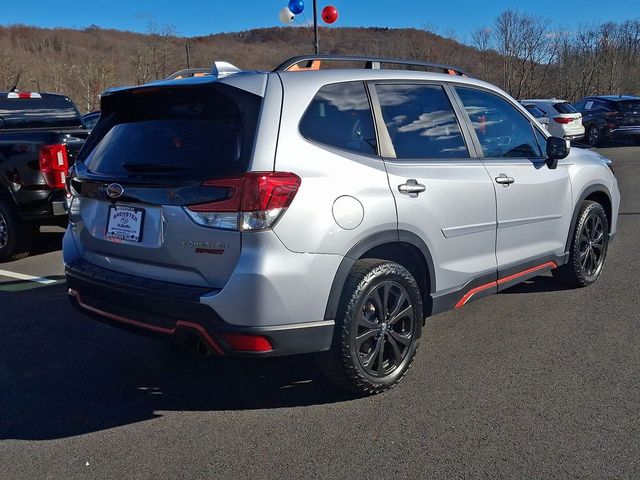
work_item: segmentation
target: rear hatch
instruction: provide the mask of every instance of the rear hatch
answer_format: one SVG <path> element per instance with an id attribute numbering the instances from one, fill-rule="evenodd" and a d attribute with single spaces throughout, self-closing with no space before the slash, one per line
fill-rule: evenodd
<path id="1" fill-rule="evenodd" d="M 233 189 L 210 181 L 240 176 L 249 168 L 262 100 L 261 96 L 218 82 L 209 83 L 142 87 L 104 95 L 102 103 L 102 116 L 81 153 L 71 180 L 73 199 L 69 215 L 81 256 L 93 264 L 132 275 L 184 284 L 222 288 L 233 271 L 241 250 L 241 233 L 233 229 L 212 229 L 195 224 L 185 207 L 223 201 L 233 195 Z"/>
<path id="2" fill-rule="evenodd" d="M 552 121 L 562 125 L 565 131 L 568 130 L 580 130 L 582 127 L 582 116 L 569 102 L 560 102 L 554 103 L 553 107 L 557 114 L 552 117 Z"/>

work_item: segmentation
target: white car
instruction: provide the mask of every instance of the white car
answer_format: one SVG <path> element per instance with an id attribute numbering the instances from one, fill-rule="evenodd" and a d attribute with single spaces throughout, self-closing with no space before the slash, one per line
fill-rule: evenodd
<path id="1" fill-rule="evenodd" d="M 545 113 L 549 119 L 548 126 L 548 131 L 552 136 L 563 137 L 570 140 L 576 140 L 584 137 L 585 133 L 585 129 L 582 123 L 582 114 L 575 109 L 571 104 L 564 100 L 559 99 L 529 99 L 520 101 L 525 106 L 530 105 L 534 105 Z"/>
<path id="2" fill-rule="evenodd" d="M 538 108 L 535 104 L 531 103 L 520 102 L 526 109 L 544 129 L 548 132 L 549 130 L 549 118 L 545 112 Z"/>

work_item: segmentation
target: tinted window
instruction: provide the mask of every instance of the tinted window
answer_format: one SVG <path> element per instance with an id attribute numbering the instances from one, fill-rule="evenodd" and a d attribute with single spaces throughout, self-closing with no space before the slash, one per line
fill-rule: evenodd
<path id="1" fill-rule="evenodd" d="M 204 180 L 236 175 L 245 171 L 251 154 L 261 99 L 257 96 L 227 85 L 218 84 L 214 87 L 163 89 L 138 94 L 124 93 L 105 100 L 110 106 L 104 113 L 105 122 L 100 122 L 93 132 L 98 136 L 89 152 L 83 160 L 88 170 L 94 173 L 126 178 L 169 177 L 173 180 Z"/>
<path id="2" fill-rule="evenodd" d="M 525 107 L 530 114 L 536 118 L 542 118 L 546 116 L 546 114 L 539 108 L 534 105 L 525 105 Z"/>
<path id="3" fill-rule="evenodd" d="M 567 102 L 558 102 L 560 103 L 555 103 L 553 106 L 555 110 L 559 113 L 564 114 L 577 113 L 577 111 L 572 105 Z"/>
<path id="4" fill-rule="evenodd" d="M 390 85 L 385 84 L 375 86 L 382 110 L 382 114 L 394 147 L 398 159 L 422 158 L 429 159 L 450 158 L 468 158 L 469 156 L 459 125 L 447 96 L 442 86 L 432 85 Z"/>
<path id="5" fill-rule="evenodd" d="M 625 113 L 636 112 L 640 113 L 640 100 L 629 100 L 625 101 L 617 101 L 613 102 L 615 110 Z"/>
<path id="6" fill-rule="evenodd" d="M 377 146 L 372 114 L 363 82 L 348 82 L 336 84 L 326 85 L 318 92 L 307 109 L 300 122 L 300 133 L 306 138 L 330 146 L 359 153 L 377 155 Z"/>
<path id="7" fill-rule="evenodd" d="M 42 98 L 31 98 L 27 99 L 9 98 L 3 93 L 4 98 L 0 99 L 0 121 L 0 129 L 3 124 L 5 129 L 18 128 L 48 128 L 81 127 L 82 123 L 78 111 L 71 100 L 63 96 L 42 94 Z"/>
<path id="8" fill-rule="evenodd" d="M 586 101 L 581 101 L 577 103 L 573 106 L 579 111 L 583 111 L 586 110 Z"/>
<path id="9" fill-rule="evenodd" d="M 485 157 L 512 157 L 525 158 L 542 156 L 541 151 L 535 136 L 534 129 L 528 119 L 524 116 L 512 105 L 498 96 L 479 90 L 469 88 L 455 87 L 470 118 L 482 147 Z"/>

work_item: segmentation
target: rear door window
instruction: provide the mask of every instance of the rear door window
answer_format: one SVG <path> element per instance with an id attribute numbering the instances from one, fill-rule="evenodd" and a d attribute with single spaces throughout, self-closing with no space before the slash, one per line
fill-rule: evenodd
<path id="1" fill-rule="evenodd" d="M 302 136 L 312 141 L 329 146 L 357 153 L 371 155 L 377 155 L 377 144 L 374 123 L 369 101 L 363 82 L 346 82 L 327 85 L 320 89 L 305 112 L 300 122 L 299 129 Z"/>
<path id="2" fill-rule="evenodd" d="M 68 98 L 60 95 L 42 94 L 40 98 L 0 98 L 0 128 L 11 129 L 42 128 L 59 128 L 82 127 L 82 123 L 80 115 L 72 101 Z"/>
<path id="3" fill-rule="evenodd" d="M 176 180 L 200 180 L 220 178 L 246 172 L 252 152 L 261 101 L 261 97 L 224 84 L 217 84 L 204 87 L 173 88 L 141 90 L 136 93 L 124 92 L 106 100 L 111 110 L 104 111 L 101 120 L 94 131 L 99 137 L 83 160 L 88 170 L 95 174 L 126 178 L 148 178 L 169 177 Z"/>
<path id="4" fill-rule="evenodd" d="M 383 118 L 398 159 L 430 159 L 469 158 L 469 153 L 456 116 L 442 85 L 416 84 L 379 84 L 375 87 Z"/>

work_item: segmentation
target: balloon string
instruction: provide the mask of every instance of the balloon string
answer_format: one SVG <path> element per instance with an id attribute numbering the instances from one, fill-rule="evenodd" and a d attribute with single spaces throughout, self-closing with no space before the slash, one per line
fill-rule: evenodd
<path id="1" fill-rule="evenodd" d="M 305 16 L 304 12 L 301 12 L 301 13 L 304 18 L 307 25 L 307 27 L 311 27 L 311 25 L 307 18 L 306 19 L 306 14 Z"/>

